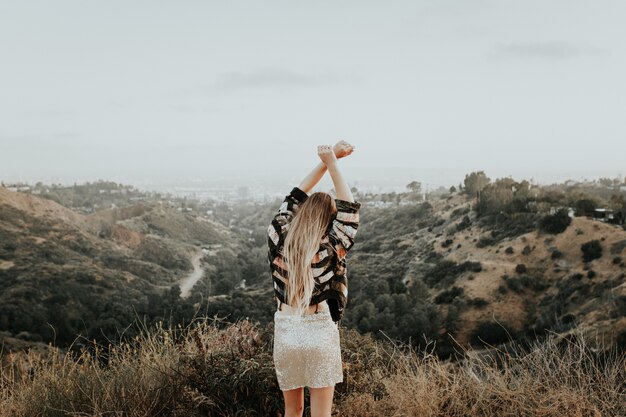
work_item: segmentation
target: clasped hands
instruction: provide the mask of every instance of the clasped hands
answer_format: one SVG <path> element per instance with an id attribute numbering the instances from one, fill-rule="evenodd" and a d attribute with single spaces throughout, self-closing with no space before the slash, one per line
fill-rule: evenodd
<path id="1" fill-rule="evenodd" d="M 333 146 L 327 145 L 318 145 L 317 149 L 318 155 L 324 164 L 327 166 L 334 163 L 338 159 L 345 157 L 349 155 L 354 151 L 355 147 L 344 140 L 341 140 Z"/>

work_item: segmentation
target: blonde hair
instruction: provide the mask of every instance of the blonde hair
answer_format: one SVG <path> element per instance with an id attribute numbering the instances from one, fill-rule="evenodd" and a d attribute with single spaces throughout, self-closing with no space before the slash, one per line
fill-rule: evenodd
<path id="1" fill-rule="evenodd" d="M 298 211 L 292 220 L 284 243 L 283 258 L 287 266 L 288 280 L 287 303 L 291 306 L 296 308 L 296 314 L 303 315 L 310 303 L 315 283 L 311 263 L 319 248 L 320 242 L 337 211 L 334 198 L 326 192 L 317 192 L 310 195 L 304 203 L 300 206 Z"/>

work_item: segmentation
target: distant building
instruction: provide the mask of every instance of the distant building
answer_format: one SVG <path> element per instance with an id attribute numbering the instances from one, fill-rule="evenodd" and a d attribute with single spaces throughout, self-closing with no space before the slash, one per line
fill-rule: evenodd
<path id="1" fill-rule="evenodd" d="M 609 223 L 616 224 L 624 224 L 624 214 L 620 211 L 615 211 L 611 209 L 603 208 L 595 208 L 593 215 L 593 219 Z"/>

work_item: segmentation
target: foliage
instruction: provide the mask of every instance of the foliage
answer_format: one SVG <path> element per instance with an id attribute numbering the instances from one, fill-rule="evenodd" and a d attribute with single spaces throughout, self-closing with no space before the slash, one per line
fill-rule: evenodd
<path id="1" fill-rule="evenodd" d="M 508 325 L 489 321 L 484 321 L 477 324 L 477 325 L 470 335 L 470 341 L 473 346 L 492 345 L 501 344 L 513 339 L 514 333 Z"/>
<path id="2" fill-rule="evenodd" d="M 562 258 L 563 255 L 561 251 L 557 249 L 553 249 L 555 250 L 551 251 L 551 259 L 555 260 L 558 259 Z"/>
<path id="3" fill-rule="evenodd" d="M 581 245 L 581 250 L 583 253 L 583 262 L 590 262 L 596 259 L 599 259 L 602 255 L 602 247 L 600 241 L 595 239 L 585 243 Z"/>
<path id="4" fill-rule="evenodd" d="M 479 272 L 482 270 L 482 266 L 480 262 L 466 261 L 460 264 L 458 264 L 450 260 L 444 259 L 436 262 L 425 275 L 425 283 L 432 287 L 446 287 L 454 282 L 458 276 L 467 271 L 475 272 Z"/>
<path id="5" fill-rule="evenodd" d="M 559 209 L 555 214 L 551 215 L 547 215 L 542 218 L 539 223 L 540 230 L 545 231 L 543 232 L 554 234 L 558 234 L 564 232 L 571 223 L 571 218 L 568 214 L 568 210 L 564 209 Z"/>
<path id="6" fill-rule="evenodd" d="M 537 229 L 537 222 L 540 216 L 536 213 L 530 212 L 526 212 L 510 213 L 503 212 L 496 214 L 485 215 L 479 218 L 479 225 L 485 229 L 491 231 L 491 235 L 494 244 L 507 238 L 516 237 L 533 231 Z"/>
<path id="7" fill-rule="evenodd" d="M 454 286 L 447 290 L 443 291 L 435 297 L 434 302 L 437 304 L 446 304 L 450 303 L 457 297 L 463 295 L 463 288 Z"/>
<path id="8" fill-rule="evenodd" d="M 480 191 L 484 189 L 487 184 L 489 184 L 490 180 L 483 171 L 478 171 L 466 175 L 464 181 L 464 190 L 467 195 L 471 197 L 475 197 Z"/>
<path id="9" fill-rule="evenodd" d="M 596 200 L 590 199 L 584 198 L 586 199 L 580 199 L 575 202 L 575 214 L 578 216 L 591 216 L 595 210 L 598 204 Z"/>

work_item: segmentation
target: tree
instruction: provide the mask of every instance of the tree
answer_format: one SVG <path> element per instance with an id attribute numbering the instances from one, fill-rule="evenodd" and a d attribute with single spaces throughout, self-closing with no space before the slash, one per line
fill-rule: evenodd
<path id="1" fill-rule="evenodd" d="M 575 202 L 575 211 L 577 216 L 591 216 L 595 210 L 597 206 L 596 202 L 590 199 L 581 199 Z"/>
<path id="2" fill-rule="evenodd" d="M 618 211 L 622 211 L 626 212 L 626 200 L 625 200 L 623 195 L 618 195 L 614 194 L 610 197 L 609 202 L 609 207 L 614 210 Z"/>
<path id="3" fill-rule="evenodd" d="M 416 193 L 420 193 L 421 191 L 422 184 L 420 182 L 416 181 L 413 181 L 406 185 L 406 186 L 410 191 Z"/>
<path id="4" fill-rule="evenodd" d="M 488 214 L 496 214 L 506 210 L 510 205 L 513 200 L 513 189 L 516 183 L 512 180 L 508 178 L 500 178 L 495 183 L 486 185 L 482 190 L 480 199 L 477 204 L 476 209 L 478 215 L 481 216 Z"/>
<path id="5" fill-rule="evenodd" d="M 480 192 L 489 184 L 491 180 L 486 175 L 483 171 L 478 171 L 466 175 L 464 181 L 464 188 L 466 193 L 470 196 L 480 196 Z"/>

